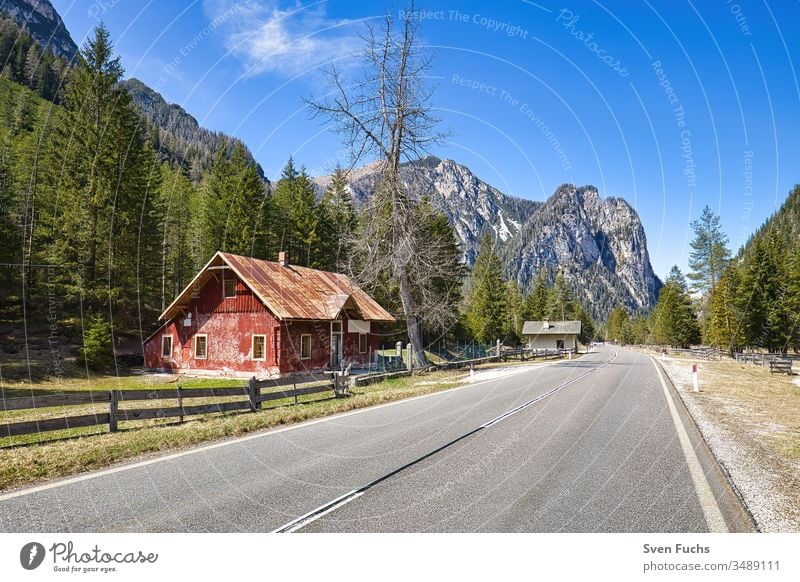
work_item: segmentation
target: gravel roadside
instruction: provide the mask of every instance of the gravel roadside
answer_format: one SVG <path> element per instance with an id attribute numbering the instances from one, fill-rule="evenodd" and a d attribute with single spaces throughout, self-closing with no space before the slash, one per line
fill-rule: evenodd
<path id="1" fill-rule="evenodd" d="M 800 463 L 777 452 L 768 439 L 776 433 L 792 433 L 797 430 L 771 421 L 764 410 L 753 410 L 752 403 L 726 392 L 718 377 L 724 362 L 699 363 L 700 393 L 692 392 L 691 360 L 666 357 L 658 357 L 720 464 L 727 470 L 762 532 L 800 532 Z M 736 371 L 731 368 L 730 373 L 735 377 Z M 715 379 L 703 381 L 704 376 Z M 714 374 L 709 371 L 713 366 Z"/>

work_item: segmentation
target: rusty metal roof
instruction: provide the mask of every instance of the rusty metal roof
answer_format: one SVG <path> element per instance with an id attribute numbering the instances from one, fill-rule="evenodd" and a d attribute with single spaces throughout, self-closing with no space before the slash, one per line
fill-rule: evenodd
<path id="1" fill-rule="evenodd" d="M 292 265 L 284 266 L 278 263 L 218 251 L 195 278 L 163 313 L 161 319 L 173 318 L 191 299 L 193 290 L 200 290 L 211 276 L 213 269 L 228 266 L 242 280 L 278 319 L 335 320 L 345 310 L 363 320 L 376 321 L 394 321 L 395 319 L 346 275 Z"/>

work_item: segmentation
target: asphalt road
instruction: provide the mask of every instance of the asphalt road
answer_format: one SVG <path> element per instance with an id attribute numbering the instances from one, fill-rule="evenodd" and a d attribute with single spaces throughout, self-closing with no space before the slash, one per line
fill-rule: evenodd
<path id="1" fill-rule="evenodd" d="M 145 531 L 172 532 L 354 531 L 649 532 L 753 531 L 753 525 L 665 377 L 664 385 L 652 358 L 628 351 L 604 348 L 575 360 L 532 368 L 527 371 L 449 391 L 275 430 L 0 496 L 0 532 Z"/>

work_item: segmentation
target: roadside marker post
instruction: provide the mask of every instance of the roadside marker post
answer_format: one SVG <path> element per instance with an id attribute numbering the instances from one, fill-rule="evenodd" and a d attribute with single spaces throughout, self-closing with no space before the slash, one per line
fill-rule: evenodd
<path id="1" fill-rule="evenodd" d="M 698 375 L 697 368 L 697 364 L 693 364 L 692 367 L 693 392 L 699 392 Z"/>

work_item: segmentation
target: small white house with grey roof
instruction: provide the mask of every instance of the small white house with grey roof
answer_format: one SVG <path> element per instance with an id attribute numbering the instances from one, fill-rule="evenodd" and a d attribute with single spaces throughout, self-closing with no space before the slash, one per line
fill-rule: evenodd
<path id="1" fill-rule="evenodd" d="M 531 349 L 549 349 L 560 348 L 577 350 L 578 342 L 578 337 L 581 331 L 581 321 L 551 321 L 546 320 L 542 321 L 526 321 L 523 326 L 522 333 L 524 344 Z"/>

